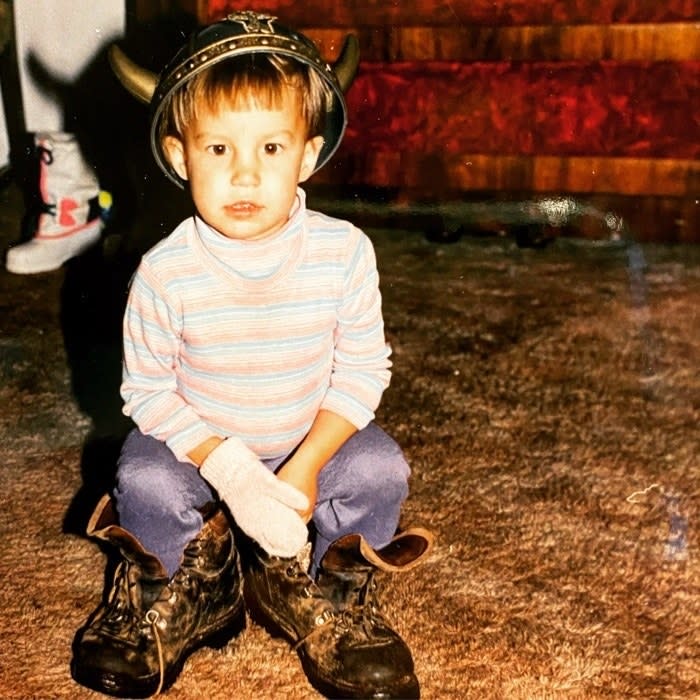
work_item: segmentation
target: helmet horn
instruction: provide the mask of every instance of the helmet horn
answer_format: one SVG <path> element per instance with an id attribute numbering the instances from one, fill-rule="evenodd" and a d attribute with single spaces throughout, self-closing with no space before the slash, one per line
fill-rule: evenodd
<path id="1" fill-rule="evenodd" d="M 359 61 L 359 43 L 356 36 L 350 34 L 346 36 L 340 55 L 333 68 L 343 93 L 347 91 L 351 84 L 357 72 Z"/>
<path id="2" fill-rule="evenodd" d="M 146 104 L 150 103 L 156 88 L 158 78 L 157 74 L 142 67 L 131 60 L 115 43 L 109 50 L 109 62 L 114 72 L 126 90 L 140 101 Z M 347 35 L 344 42 L 340 55 L 333 68 L 343 93 L 347 91 L 356 74 L 359 62 L 359 43 L 355 35 Z"/>
<path id="3" fill-rule="evenodd" d="M 149 104 L 155 91 L 157 83 L 157 75 L 153 72 L 141 67 L 132 61 L 115 43 L 110 47 L 108 56 L 110 64 L 114 72 L 126 90 L 143 103 Z"/>

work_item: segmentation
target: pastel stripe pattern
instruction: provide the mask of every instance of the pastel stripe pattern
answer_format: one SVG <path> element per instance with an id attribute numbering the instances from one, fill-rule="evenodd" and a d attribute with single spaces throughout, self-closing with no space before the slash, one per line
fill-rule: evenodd
<path id="1" fill-rule="evenodd" d="M 166 442 L 179 460 L 187 460 L 187 453 L 211 436 L 237 436 L 261 458 L 283 457 L 301 442 L 321 407 L 339 414 L 361 429 L 371 421 L 390 378 L 390 352 L 385 340 L 375 253 L 367 235 L 349 223 L 305 209 L 304 193 L 299 190 L 297 207 L 285 231 L 273 240 L 257 243 L 231 241 L 230 251 L 224 251 L 228 242 L 195 217 L 187 220 L 145 255 L 133 279 L 124 320 L 124 359 L 122 393 L 125 414 L 131 417 L 142 431 Z M 266 269 L 264 277 L 239 273 L 235 260 L 241 260 L 240 270 Z"/>

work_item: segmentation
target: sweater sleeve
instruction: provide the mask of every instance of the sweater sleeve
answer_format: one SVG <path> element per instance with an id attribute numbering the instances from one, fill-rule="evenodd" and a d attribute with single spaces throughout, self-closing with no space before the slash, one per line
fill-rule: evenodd
<path id="1" fill-rule="evenodd" d="M 124 403 L 123 412 L 132 419 L 144 434 L 151 435 L 165 442 L 180 461 L 190 461 L 186 454 L 213 435 L 212 431 L 179 394 L 175 370 L 181 331 L 181 317 L 176 301 L 170 298 L 166 290 L 153 275 L 146 263 L 142 263 L 132 281 L 123 323 L 124 348 L 121 394 Z"/>
<path id="2" fill-rule="evenodd" d="M 390 350 L 385 340 L 378 272 L 374 250 L 369 238 L 357 229 L 353 229 L 356 246 L 351 250 L 345 276 L 343 293 L 338 312 L 338 319 L 334 341 L 335 348 L 332 373 L 329 387 L 321 407 L 345 418 L 360 430 L 373 419 L 383 393 L 390 381 Z"/>

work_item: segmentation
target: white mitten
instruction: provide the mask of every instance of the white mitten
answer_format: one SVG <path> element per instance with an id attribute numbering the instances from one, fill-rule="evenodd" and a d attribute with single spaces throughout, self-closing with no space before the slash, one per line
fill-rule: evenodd
<path id="1" fill-rule="evenodd" d="M 307 509 L 309 504 L 306 496 L 296 488 L 276 477 L 240 439 L 231 437 L 225 440 L 210 453 L 200 467 L 200 473 L 218 493 L 231 512 L 238 525 L 245 533 L 258 542 L 267 553 L 274 556 L 287 557 L 294 556 L 306 544 L 308 533 L 306 525 L 297 511 Z"/>

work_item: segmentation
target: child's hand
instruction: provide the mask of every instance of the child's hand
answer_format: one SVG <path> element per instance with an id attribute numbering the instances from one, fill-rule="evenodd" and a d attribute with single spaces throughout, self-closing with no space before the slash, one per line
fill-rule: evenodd
<path id="1" fill-rule="evenodd" d="M 302 519 L 307 523 L 311 520 L 318 497 L 318 486 L 316 473 L 307 471 L 292 458 L 277 473 L 277 478 L 286 483 L 292 486 L 307 497 L 308 501 L 308 506 L 303 509 L 297 509 Z"/>
<path id="2" fill-rule="evenodd" d="M 291 484 L 278 478 L 238 439 L 228 438 L 212 451 L 204 461 L 199 472 L 216 490 L 220 498 L 225 502 L 240 528 L 260 544 L 267 553 L 274 556 L 292 557 L 306 544 L 308 533 L 304 519 L 299 515 L 310 507 L 306 496 Z"/>
<path id="3" fill-rule="evenodd" d="M 357 431 L 356 427 L 344 418 L 330 411 L 321 409 L 317 415 L 307 435 L 289 460 L 277 473 L 278 478 L 309 498 L 307 506 L 297 510 L 307 524 L 312 517 L 318 498 L 318 476 L 329 460 L 345 442 L 350 437 Z"/>

